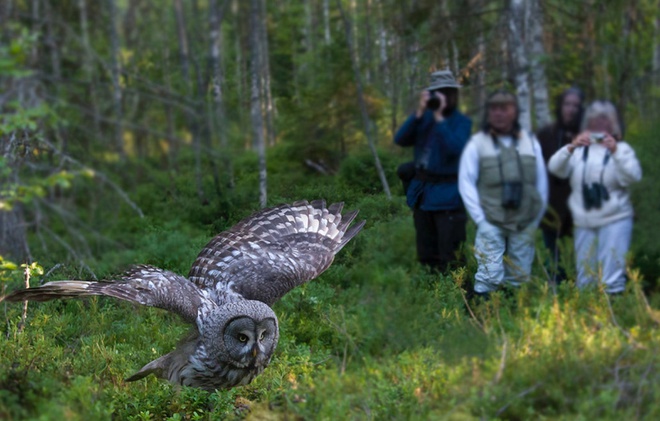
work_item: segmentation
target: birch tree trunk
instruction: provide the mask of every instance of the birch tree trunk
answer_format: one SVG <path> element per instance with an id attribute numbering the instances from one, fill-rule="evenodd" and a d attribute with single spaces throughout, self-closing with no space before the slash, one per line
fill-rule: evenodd
<path id="1" fill-rule="evenodd" d="M 14 130 L 8 133 L 0 133 L 0 158 L 3 164 L 3 170 L 0 174 L 0 204 L 5 205 L 5 199 L 13 206 L 0 206 L 0 255 L 10 259 L 17 263 L 30 263 L 32 259 L 27 238 L 26 224 L 23 205 L 19 202 L 14 202 L 9 186 L 16 186 L 21 185 L 21 171 L 25 166 L 26 156 L 32 148 L 28 138 L 29 134 L 27 130 Z M 15 101 L 20 107 L 28 109 L 37 105 L 41 102 L 36 87 L 40 85 L 34 77 L 21 78 L 4 75 L 0 80 L 0 109 L 8 115 L 15 106 L 7 107 L 7 104 Z M 32 2 L 30 14 L 34 24 L 43 20 L 38 2 Z M 3 18 L 9 20 L 12 14 L 12 4 L 1 2 L 0 8 L 5 8 Z M 41 63 L 39 55 L 42 50 L 35 47 L 31 52 L 34 63 Z M 9 26 L 0 25 L 3 31 L 10 33 Z M 45 68 L 40 70 L 45 73 Z"/>
<path id="2" fill-rule="evenodd" d="M 260 6 L 261 0 L 251 0 L 250 21 L 250 28 L 252 28 L 250 33 L 251 77 L 251 114 L 253 137 L 253 145 L 256 149 L 258 153 L 259 179 L 259 201 L 262 208 L 266 207 L 267 203 L 267 179 L 266 156 L 266 143 L 264 133 L 264 127 L 262 111 L 262 100 L 261 96 L 262 90 L 261 86 L 262 66 L 261 60 L 262 56 L 261 39 L 259 26 L 263 24 L 260 12 Z"/>
<path id="3" fill-rule="evenodd" d="M 481 32 L 477 38 L 477 48 L 476 48 L 479 59 L 476 64 L 477 80 L 474 97 L 477 105 L 479 108 L 485 104 L 487 94 L 486 93 L 486 51 L 484 37 Z"/>
<path id="4" fill-rule="evenodd" d="M 519 113 L 519 121 L 523 129 L 531 132 L 531 101 L 529 85 L 529 78 L 528 61 L 525 46 L 525 30 L 524 26 L 525 16 L 525 0 L 511 0 L 509 14 L 509 22 L 508 44 L 512 60 L 516 89 L 520 108 Z"/>
<path id="5" fill-rule="evenodd" d="M 474 23 L 475 32 L 474 43 L 471 49 L 473 56 L 466 64 L 466 70 L 470 80 L 474 79 L 475 83 L 473 83 L 470 90 L 472 103 L 475 109 L 479 109 L 485 104 L 486 96 L 486 43 L 485 36 L 487 29 L 484 19 L 478 17 Z M 474 13 L 479 14 L 483 13 L 485 2 L 484 0 L 470 0 L 468 4 L 470 8 Z M 497 55 L 493 54 L 494 58 Z"/>
<path id="6" fill-rule="evenodd" d="M 167 118 L 168 149 L 168 162 L 171 168 L 176 170 L 178 168 L 177 161 L 181 145 L 177 135 L 175 126 L 176 122 L 176 114 L 170 101 L 165 101 L 163 102 L 165 114 Z M 164 83 L 168 92 L 174 92 L 171 81 L 173 77 L 171 73 L 164 75 Z M 165 61 L 169 60 L 170 54 L 170 50 L 168 47 L 165 51 Z"/>
<path id="7" fill-rule="evenodd" d="M 364 67 L 365 71 L 365 80 L 367 85 L 371 85 L 373 83 L 372 76 L 372 72 L 373 56 L 372 52 L 373 44 L 373 39 L 371 19 L 372 8 L 371 4 L 371 0 L 365 0 L 364 27 L 364 46 L 361 53 L 363 54 L 365 63 Z"/>
<path id="8" fill-rule="evenodd" d="M 244 99 L 247 94 L 247 83 L 245 79 L 246 75 L 245 66 L 246 59 L 244 55 L 243 46 L 241 40 L 241 17 L 238 0 L 232 0 L 232 16 L 235 23 L 236 21 L 236 33 L 234 37 L 234 48 L 236 57 L 235 74 L 235 86 L 237 97 L 241 106 L 238 107 L 239 117 L 239 122 L 244 123 L 243 105 L 245 104 Z M 247 150 L 251 146 L 247 144 L 245 146 Z"/>
<path id="9" fill-rule="evenodd" d="M 227 120 L 224 99 L 224 92 L 223 88 L 224 80 L 223 66 L 221 53 L 222 49 L 222 34 L 221 27 L 228 0 L 222 0 L 222 4 L 218 6 L 218 0 L 210 0 L 209 5 L 209 25 L 210 57 L 209 61 L 211 85 L 212 87 L 214 111 L 217 118 L 212 120 L 217 121 L 218 135 L 220 142 L 220 150 L 228 187 L 232 190 L 234 186 L 233 167 L 229 145 L 227 129 Z"/>
<path id="10" fill-rule="evenodd" d="M 660 11 L 660 0 L 656 2 L 657 4 L 656 12 L 657 14 L 654 23 L 653 60 L 652 64 L 653 80 L 655 80 L 655 85 L 660 87 Z"/>
<path id="11" fill-rule="evenodd" d="M 551 119 L 547 82 L 543 60 L 545 56 L 545 50 L 543 40 L 543 13 L 541 9 L 539 0 L 528 0 L 529 15 L 529 32 L 526 38 L 529 42 L 530 62 L 530 66 L 533 89 L 533 93 L 534 115 L 537 129 L 550 123 Z"/>
<path id="12" fill-rule="evenodd" d="M 303 38 L 304 47 L 312 62 L 312 68 L 315 68 L 316 54 L 313 19 L 312 0 L 304 0 L 304 15 Z M 310 67 L 304 60 L 300 65 L 301 72 L 305 74 L 307 69 Z M 316 80 L 315 75 L 311 74 L 309 76 L 312 81 Z"/>
<path id="13" fill-rule="evenodd" d="M 173 0 L 177 30 L 178 44 L 179 42 L 180 61 L 185 82 L 189 85 L 190 80 L 189 61 L 189 48 L 186 30 L 184 11 L 183 7 L 182 0 Z M 185 86 L 188 90 L 190 86 Z"/>
<path id="14" fill-rule="evenodd" d="M 58 48 L 60 43 L 59 43 L 57 38 L 58 36 L 54 28 L 55 20 L 52 11 L 52 6 L 48 1 L 44 1 L 43 5 L 44 13 L 44 19 L 46 22 L 46 37 L 51 40 L 49 43 L 49 56 L 51 64 L 51 74 L 56 80 L 60 80 L 62 76 L 60 61 L 60 56 Z M 55 92 L 56 96 L 57 92 Z"/>
<path id="15" fill-rule="evenodd" d="M 262 72 L 262 85 L 263 93 L 262 95 L 266 121 L 266 133 L 268 144 L 272 146 L 275 144 L 276 134 L 274 124 L 274 118 L 275 110 L 272 96 L 270 67 L 269 54 L 269 47 L 266 24 L 267 9 L 265 0 L 260 0 L 260 14 L 259 19 L 261 23 L 259 28 L 262 58 L 261 56 Z"/>
<path id="16" fill-rule="evenodd" d="M 356 19 L 350 19 L 353 40 L 351 44 L 355 52 L 355 59 L 359 68 L 361 66 L 361 62 L 359 53 L 361 53 L 359 42 L 360 38 L 359 31 L 358 33 L 359 28 Z M 357 0 L 350 0 L 350 16 L 356 16 L 358 13 L 358 9 Z M 342 8 L 339 12 L 344 12 Z"/>
<path id="17" fill-rule="evenodd" d="M 351 21 L 345 13 L 341 4 L 341 0 L 336 0 L 337 6 L 344 22 L 347 43 L 348 45 L 357 89 L 359 106 L 369 147 L 373 155 L 377 172 L 383 187 L 384 192 L 389 200 L 391 200 L 391 192 L 375 146 L 375 137 L 373 133 L 373 124 L 369 117 L 363 91 L 362 80 L 356 55 L 352 33 L 352 26 Z"/>
<path id="18" fill-rule="evenodd" d="M 456 40 L 456 34 L 455 25 L 452 19 L 449 7 L 449 0 L 443 0 L 440 6 L 442 19 L 446 22 L 447 28 L 445 33 L 448 41 L 443 43 L 442 51 L 443 53 L 443 63 L 447 68 L 451 70 L 455 77 L 459 76 L 460 69 L 459 62 L 459 52 Z M 471 6 L 469 2 L 467 6 Z"/>
<path id="19" fill-rule="evenodd" d="M 413 42 L 405 46 L 406 51 L 405 58 L 405 63 L 411 63 L 408 67 L 408 94 L 419 96 L 420 76 L 421 73 L 420 68 L 419 54 L 418 53 L 420 46 L 417 40 L 413 38 Z"/>
<path id="20" fill-rule="evenodd" d="M 92 53 L 91 46 L 89 40 L 89 27 L 86 0 L 78 0 L 78 6 L 80 15 L 81 35 L 84 52 L 83 65 L 85 75 L 89 84 L 89 96 L 92 109 L 94 125 L 94 129 L 96 133 L 101 133 L 100 123 L 99 108 L 97 104 L 97 92 L 93 68 Z M 88 142 L 85 142 L 85 146 L 88 147 Z"/>
<path id="21" fill-rule="evenodd" d="M 197 93 L 193 98 L 196 110 L 191 117 L 193 124 L 193 139 L 198 139 L 196 152 L 199 150 L 199 161 L 196 154 L 196 162 L 200 163 L 196 169 L 199 175 L 198 180 L 198 194 L 202 204 L 207 204 L 208 200 L 205 196 L 202 177 L 202 171 L 209 172 L 202 168 L 202 152 L 204 152 L 203 156 L 210 167 L 210 172 L 213 179 L 216 194 L 221 197 L 222 191 L 220 176 L 213 145 L 213 105 L 207 101 L 207 88 L 210 82 L 210 74 L 207 61 L 206 71 L 203 71 L 199 58 L 200 54 L 195 54 L 195 50 L 201 51 L 209 47 L 202 31 L 196 30 L 190 36 L 190 61 L 194 73 Z M 199 0 L 190 0 L 193 22 L 203 22 L 205 16 L 199 5 Z"/>
<path id="22" fill-rule="evenodd" d="M 25 228 L 26 224 L 23 218 L 22 207 L 17 204 L 13 209 L 5 211 L 0 211 L 0 255 L 20 263 L 31 261 L 29 250 L 27 243 L 26 232 Z"/>
<path id="23" fill-rule="evenodd" d="M 32 261 L 26 233 L 26 224 L 24 219 L 23 208 L 20 203 L 14 203 L 12 207 L 0 209 L 0 256 L 4 256 L 19 263 Z M 7 171 L 0 175 L 0 186 L 15 185 L 20 185 L 20 170 L 23 165 L 21 150 L 26 150 L 27 146 L 19 133 L 24 131 L 17 130 L 0 136 L 0 156 Z M 30 89 L 28 83 L 23 83 L 19 85 L 20 92 L 17 96 L 24 98 L 29 97 L 36 97 L 33 92 L 26 92 Z M 0 192 L 0 203 L 13 198 L 5 196 L 4 187 Z M 0 97 L 0 106 L 4 106 L 4 101 Z"/>
<path id="24" fill-rule="evenodd" d="M 330 0 L 323 0 L 322 6 L 323 8 L 323 12 L 324 34 L 324 41 L 326 45 L 330 45 L 331 41 L 330 18 L 329 3 Z"/>
<path id="25" fill-rule="evenodd" d="M 182 0 L 173 0 L 174 9 L 177 28 L 177 34 L 179 46 L 180 60 L 183 77 L 185 93 L 189 93 L 193 91 L 193 85 L 191 81 L 190 68 L 190 52 L 185 19 L 185 13 Z M 195 165 L 195 176 L 197 193 L 201 204 L 206 202 L 202 181 L 201 154 L 201 138 L 198 125 L 197 117 L 194 111 L 189 110 L 185 112 L 188 124 L 188 128 L 192 135 L 192 141 Z"/>
<path id="26" fill-rule="evenodd" d="M 500 78 L 502 80 L 508 80 L 511 74 L 511 60 L 507 59 L 510 57 L 509 51 L 510 49 L 509 47 L 508 36 L 502 38 L 500 46 L 500 54 L 497 61 L 498 61 L 499 67 L 501 73 Z"/>
<path id="27" fill-rule="evenodd" d="M 405 80 L 402 68 L 405 58 L 405 53 L 404 51 L 405 47 L 400 37 L 393 37 L 393 42 L 394 46 L 392 55 L 395 59 L 391 68 L 391 80 L 396 80 L 397 82 L 401 82 Z M 398 128 L 398 121 L 397 114 L 398 114 L 401 101 L 402 91 L 400 84 L 391 84 L 392 94 L 392 112 L 390 124 L 391 132 L 393 135 Z"/>
<path id="28" fill-rule="evenodd" d="M 115 148 L 121 159 L 125 159 L 125 152 L 123 144 L 123 132 L 122 121 L 123 117 L 122 98 L 122 92 L 120 84 L 120 65 L 119 38 L 116 27 L 116 7 L 115 0 L 106 0 L 109 16 L 109 33 L 111 44 L 111 69 L 113 92 L 113 102 L 115 117 Z"/>
<path id="29" fill-rule="evenodd" d="M 379 53 L 379 63 L 378 67 L 380 70 L 380 81 L 384 86 L 390 100 L 392 99 L 392 92 L 393 88 L 390 84 L 390 66 L 388 62 L 388 46 L 389 38 L 388 33 L 385 27 L 384 21 L 382 0 L 379 0 L 376 6 L 378 13 L 378 31 Z"/>

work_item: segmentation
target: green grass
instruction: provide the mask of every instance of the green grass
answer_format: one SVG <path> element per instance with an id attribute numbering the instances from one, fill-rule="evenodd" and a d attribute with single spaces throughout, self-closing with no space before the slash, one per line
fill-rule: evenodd
<path id="1" fill-rule="evenodd" d="M 131 384 L 123 381 L 146 363 L 172 349 L 189 328 L 172 314 L 104 298 L 29 304 L 25 329 L 20 331 L 22 305 L 1 303 L 2 321 L 0 344 L 0 419 L 76 420 L 243 419 L 268 420 L 317 419 L 339 420 L 364 419 L 502 419 L 513 420 L 540 419 L 660 419 L 660 311 L 660 296 L 657 292 L 657 244 L 652 235 L 657 212 L 652 178 L 635 190 L 635 205 L 641 215 L 636 224 L 628 289 L 624 295 L 609 299 L 601 290 L 577 291 L 570 280 L 555 291 L 548 287 L 541 264 L 545 257 L 540 241 L 532 281 L 509 298 L 496 293 L 490 302 L 466 302 L 465 297 L 476 267 L 470 252 L 474 229 L 468 226 L 467 267 L 443 276 L 428 273 L 415 262 L 413 219 L 401 195 L 389 202 L 373 191 L 379 180 L 369 170 L 369 156 L 352 158 L 335 178 L 289 171 L 285 162 L 271 172 L 271 203 L 325 197 L 328 201 L 345 200 L 347 209 L 358 208 L 368 223 L 363 232 L 342 251 L 328 271 L 314 281 L 291 292 L 274 306 L 280 321 L 280 342 L 270 366 L 250 386 L 212 393 L 186 388 L 178 389 L 152 377 Z M 212 235 L 247 215 L 256 206 L 254 173 L 237 167 L 237 193 L 204 206 L 196 204 L 192 175 L 183 173 L 167 198 L 160 193 L 171 177 L 155 172 L 150 188 L 139 183 L 132 196 L 148 216 L 140 220 L 124 209 L 116 219 L 107 218 L 102 207 L 87 215 L 91 225 L 104 218 L 112 222 L 99 228 L 111 240 L 94 247 L 95 255 L 86 261 L 99 277 L 113 276 L 132 263 L 148 263 L 185 274 L 196 254 Z M 50 275 L 49 280 L 86 276 L 79 266 L 56 253 L 34 252 L 37 259 L 47 270 L 62 261 L 67 264 Z M 648 177 L 653 177 L 654 137 L 644 131 L 634 143 Z M 14 272 L 10 279 L 0 278 L 9 291 L 22 286 L 21 273 Z M 386 153 L 390 170 L 405 157 Z M 564 256 L 570 261 L 571 251 L 568 242 Z"/>
<path id="2" fill-rule="evenodd" d="M 474 319 L 466 310 L 460 285 L 469 277 L 475 263 L 446 277 L 430 275 L 415 263 L 410 216 L 402 206 L 394 205 L 394 215 L 371 224 L 319 279 L 291 293 L 275 306 L 281 325 L 281 340 L 270 367 L 248 387 L 210 393 L 186 388 L 179 390 L 153 378 L 129 384 L 122 381 L 149 360 L 172 349 L 188 328 L 175 317 L 157 309 L 142 308 L 102 298 L 30 304 L 26 329 L 19 334 L 21 306 L 4 304 L 6 325 L 0 347 L 0 416 L 4 419 L 298 419 L 523 419 L 538 418 L 589 419 L 656 418 L 660 416 L 658 362 L 660 315 L 646 305 L 638 276 L 633 274 L 627 293 L 610 301 L 599 291 L 580 292 L 565 284 L 555 296 L 540 277 L 510 298 L 497 295 L 488 303 L 471 303 Z M 179 267 L 176 261 L 163 261 L 165 266 Z M 372 212 L 383 213 L 374 203 Z"/>

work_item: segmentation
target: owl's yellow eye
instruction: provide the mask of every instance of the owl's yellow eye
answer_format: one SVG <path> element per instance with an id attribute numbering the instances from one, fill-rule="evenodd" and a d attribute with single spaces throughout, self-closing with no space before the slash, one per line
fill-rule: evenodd
<path id="1" fill-rule="evenodd" d="M 244 334 L 239 334 L 238 338 L 240 342 L 246 342 L 248 341 L 248 337 Z"/>
<path id="2" fill-rule="evenodd" d="M 260 341 L 264 339 L 265 336 L 265 332 L 262 332 L 259 337 L 259 339 Z"/>

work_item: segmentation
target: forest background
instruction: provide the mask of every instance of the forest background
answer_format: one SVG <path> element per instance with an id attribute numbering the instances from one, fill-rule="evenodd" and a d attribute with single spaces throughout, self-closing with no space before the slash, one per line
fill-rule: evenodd
<path id="1" fill-rule="evenodd" d="M 524 419 L 546 417 L 615 419 L 660 417 L 659 307 L 660 247 L 655 233 L 660 220 L 659 157 L 660 153 L 660 2 L 656 0 L 565 1 L 553 0 L 248 0 L 102 0 L 4 0 L 0 7 L 0 287 L 5 291 L 53 279 L 100 279 L 114 276 L 133 263 L 147 263 L 184 274 L 207 239 L 261 207 L 303 199 L 343 200 L 369 223 L 322 277 L 285 297 L 275 308 L 283 332 L 272 366 L 250 386 L 211 394 L 190 388 L 179 392 L 154 379 L 128 385 L 121 380 L 156 354 L 170 351 L 186 327 L 164 312 L 101 299 L 30 305 L 24 322 L 21 307 L 3 304 L 4 320 L 0 342 L 0 419 L 299 419 L 462 419 L 483 418 Z M 553 97 L 572 84 L 584 89 L 589 99 L 609 98 L 621 109 L 626 137 L 642 161 L 644 180 L 632 189 L 636 217 L 628 294 L 612 302 L 601 292 L 577 293 L 570 282 L 557 288 L 549 284 L 543 268 L 544 250 L 540 246 L 532 283 L 511 298 L 497 297 L 487 304 L 465 306 L 474 263 L 444 276 L 432 276 L 415 262 L 413 223 L 394 170 L 412 154 L 391 144 L 394 132 L 412 110 L 430 71 L 449 67 L 461 82 L 461 109 L 479 125 L 486 93 L 504 86 L 520 94 L 524 126 L 534 130 L 553 118 Z M 571 245 L 566 241 L 564 257 L 571 267 Z"/>

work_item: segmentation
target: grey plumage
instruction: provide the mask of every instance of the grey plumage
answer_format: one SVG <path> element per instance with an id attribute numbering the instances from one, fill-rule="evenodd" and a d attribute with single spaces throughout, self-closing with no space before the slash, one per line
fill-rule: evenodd
<path id="1" fill-rule="evenodd" d="M 190 280 L 201 288 L 208 289 L 217 293 L 216 300 L 230 299 L 235 294 L 243 298 L 258 300 L 271 305 L 292 289 L 317 276 L 329 267 L 335 255 L 364 225 L 364 221 L 349 228 L 350 224 L 357 215 L 357 211 L 341 214 L 343 203 L 335 203 L 326 208 L 324 201 L 302 201 L 265 210 L 243 220 L 230 229 L 213 238 L 203 249 L 193 264 L 188 276 Z"/>
<path id="2" fill-rule="evenodd" d="M 187 279 L 172 272 L 145 265 L 137 266 L 126 273 L 121 280 L 108 282 L 72 281 L 49 282 L 39 287 L 16 291 L 3 298 L 7 301 L 38 301 L 94 295 L 105 295 L 144 305 L 157 307 L 176 313 L 195 326 L 193 334 L 180 343 L 175 350 L 147 364 L 127 381 L 135 381 L 152 374 L 176 384 L 212 390 L 245 385 L 264 370 L 269 363 L 279 338 L 278 320 L 270 307 L 292 289 L 318 276 L 329 267 L 335 256 L 364 226 L 365 221 L 350 226 L 358 211 L 341 214 L 343 203 L 336 203 L 326 207 L 324 200 L 309 202 L 303 201 L 262 210 L 243 220 L 211 240 L 200 253 L 192 266 Z"/>

